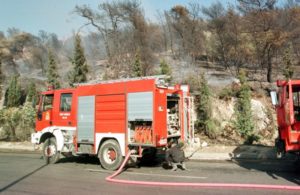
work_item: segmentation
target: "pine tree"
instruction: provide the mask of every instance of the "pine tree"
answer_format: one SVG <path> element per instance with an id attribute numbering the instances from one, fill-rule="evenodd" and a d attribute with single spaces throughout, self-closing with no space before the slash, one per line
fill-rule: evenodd
<path id="1" fill-rule="evenodd" d="M 172 75 L 172 71 L 169 65 L 170 64 L 167 64 L 165 60 L 162 60 L 160 63 L 160 72 L 162 75 L 166 75 L 170 77 L 167 79 L 167 82 L 170 82 L 172 80 L 171 73 Z"/>
<path id="2" fill-rule="evenodd" d="M 52 86 L 56 89 L 59 89 L 60 87 L 59 77 L 57 69 L 57 65 L 53 54 L 51 51 L 52 50 L 49 50 L 48 55 L 48 63 L 47 76 L 47 80 L 48 84 Z"/>
<path id="3" fill-rule="evenodd" d="M 69 74 L 69 82 L 70 86 L 73 86 L 75 82 L 76 83 L 86 82 L 87 80 L 88 66 L 84 53 L 84 49 L 81 45 L 81 40 L 79 35 L 77 34 L 75 37 L 75 41 L 74 56 L 72 60 L 73 68 L 73 69 Z"/>
<path id="4" fill-rule="evenodd" d="M 142 68 L 140 56 L 139 52 L 137 52 L 135 56 L 135 59 L 133 64 L 132 65 L 132 77 L 141 77 L 142 75 Z"/>
<path id="5" fill-rule="evenodd" d="M 211 97 L 211 93 L 206 79 L 203 74 L 202 74 L 200 78 L 200 81 L 198 85 L 199 89 L 199 97 L 197 107 L 196 106 L 197 111 L 197 115 L 198 117 L 197 122 L 200 129 L 204 130 L 204 132 L 208 137 L 212 138 L 216 138 L 216 126 L 215 121 L 211 119 L 212 112 Z"/>
<path id="6" fill-rule="evenodd" d="M 7 97 L 5 103 L 6 101 L 6 105 L 9 109 L 9 107 L 17 107 L 21 105 L 21 96 L 22 92 L 21 91 L 21 87 L 18 81 L 18 76 L 16 75 L 12 77 L 10 81 L 9 86 L 7 90 Z"/>
<path id="7" fill-rule="evenodd" d="M 292 49 L 290 45 L 285 51 L 284 53 L 283 60 L 284 65 L 283 74 L 287 80 L 291 79 L 294 73 L 293 63 L 292 62 L 291 55 L 291 51 Z"/>
<path id="8" fill-rule="evenodd" d="M 246 74 L 244 70 L 240 71 L 239 78 L 241 85 L 240 89 L 238 93 L 238 98 L 235 107 L 235 114 L 236 116 L 235 127 L 240 133 L 242 137 L 246 139 L 246 143 L 247 143 L 251 144 L 253 141 L 258 139 L 258 137 L 257 136 L 253 134 L 254 126 L 252 117 L 251 102 L 251 91 L 246 79 Z"/>
<path id="9" fill-rule="evenodd" d="M 27 91 L 28 91 L 26 99 L 26 102 L 30 102 L 33 107 L 36 105 L 37 101 L 37 93 L 36 86 L 34 82 L 30 82 L 29 86 Z"/>

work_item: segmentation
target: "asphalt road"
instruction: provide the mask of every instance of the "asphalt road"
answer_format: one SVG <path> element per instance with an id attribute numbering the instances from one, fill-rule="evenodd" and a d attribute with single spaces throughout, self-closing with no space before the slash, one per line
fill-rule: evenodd
<path id="1" fill-rule="evenodd" d="M 170 194 L 174 195 L 191 194 L 270 194 L 300 194 L 300 191 L 274 190 L 268 190 L 229 188 L 210 188 L 188 187 L 159 187 L 128 185 L 122 184 L 108 183 L 104 179 L 113 172 L 102 170 L 96 158 L 74 158 L 62 159 L 59 163 L 52 165 L 45 165 L 43 160 L 39 154 L 27 153 L 4 153 L 0 152 L 0 193 L 3 194 L 99 194 L 128 194 L 133 195 L 148 194 L 163 195 Z M 174 172 L 164 169 L 159 163 L 153 166 L 131 167 L 117 177 L 121 179 L 152 181 L 177 182 L 225 183 L 240 183 L 263 184 L 300 186 L 300 172 L 297 172 L 297 166 L 291 161 L 279 161 L 251 161 L 229 162 L 214 162 L 188 161 L 187 164 L 189 171 L 178 170 Z"/>

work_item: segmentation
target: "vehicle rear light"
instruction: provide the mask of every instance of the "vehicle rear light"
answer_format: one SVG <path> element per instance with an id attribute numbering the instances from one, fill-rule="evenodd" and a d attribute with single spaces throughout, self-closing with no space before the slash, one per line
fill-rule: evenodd
<path id="1" fill-rule="evenodd" d="M 157 143 L 159 146 L 163 146 L 167 144 L 167 138 L 162 138 L 164 137 L 157 136 Z"/>
<path id="2" fill-rule="evenodd" d="M 166 145 L 167 143 L 167 139 L 166 138 L 162 138 L 159 140 L 159 144 L 162 145 Z"/>

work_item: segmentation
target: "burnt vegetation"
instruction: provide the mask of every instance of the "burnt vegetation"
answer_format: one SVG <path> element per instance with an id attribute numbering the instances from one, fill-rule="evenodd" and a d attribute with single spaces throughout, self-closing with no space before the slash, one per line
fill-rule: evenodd
<path id="1" fill-rule="evenodd" d="M 200 1 L 191 2 L 186 5 L 174 5 L 171 9 L 158 12 L 155 20 L 150 20 L 146 18 L 140 1 L 134 0 L 125 1 L 108 1 L 95 7 L 84 5 L 76 6 L 72 13 L 80 16 L 86 20 L 74 35 L 64 40 L 59 39 L 55 33 L 46 32 L 42 30 L 36 35 L 31 34 L 12 27 L 5 32 L 0 32 L 0 104 L 12 114 L 14 106 L 21 109 L 26 100 L 28 93 L 25 89 L 34 82 L 36 90 L 45 90 L 49 82 L 58 87 L 68 87 L 74 83 L 97 79 L 111 79 L 153 75 L 163 73 L 170 75 L 175 81 L 191 81 L 184 75 L 180 78 L 176 78 L 176 71 L 171 62 L 182 61 L 202 68 L 215 67 L 237 78 L 242 69 L 262 75 L 258 79 L 247 74 L 247 80 L 257 80 L 261 82 L 272 82 L 279 78 L 298 76 L 297 70 L 300 63 L 300 11 L 299 2 L 292 0 L 286 0 L 283 5 L 276 0 L 238 0 L 236 5 L 226 4 L 216 2 L 208 7 L 203 7 Z M 83 35 L 82 30 L 88 25 L 93 31 Z M 2 110 L 0 114 L 1 121 L 10 116 Z M 11 87 L 13 81 L 19 81 L 14 90 Z M 12 128 L 7 123 L 7 129 Z M 211 120 L 205 119 L 206 124 Z M 15 140 L 16 134 L 12 133 Z M 197 86 L 191 86 L 197 90 Z M 208 127 L 203 127 L 206 131 Z"/>

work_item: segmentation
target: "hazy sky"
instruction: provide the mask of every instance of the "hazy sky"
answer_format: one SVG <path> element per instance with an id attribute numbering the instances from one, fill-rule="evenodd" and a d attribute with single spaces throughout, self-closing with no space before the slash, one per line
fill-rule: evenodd
<path id="1" fill-rule="evenodd" d="M 0 9 L 0 31 L 6 32 L 8 28 L 13 27 L 36 35 L 41 30 L 56 33 L 61 39 L 70 35 L 86 22 L 84 19 L 76 15 L 73 11 L 75 6 L 86 4 L 93 8 L 97 8 L 97 5 L 102 2 L 110 2 L 107 0 L 1 0 Z M 171 7 L 178 4 L 185 5 L 192 1 L 196 1 L 204 6 L 208 6 L 217 0 L 145 0 L 141 0 L 142 6 L 145 12 L 146 18 L 153 20 L 157 18 L 157 10 L 170 10 Z M 236 0 L 218 0 L 226 5 L 228 1 L 235 4 Z M 93 27 L 85 27 L 85 31 L 94 30 Z"/>

